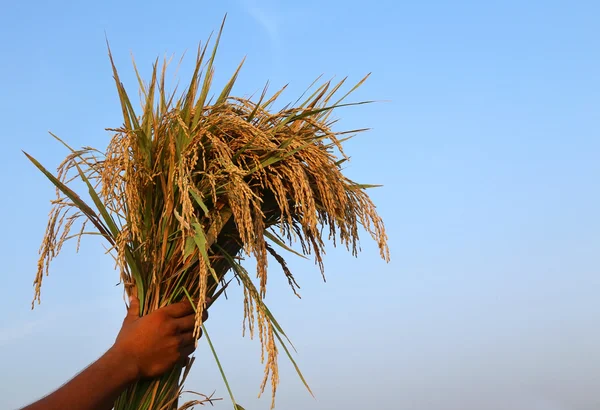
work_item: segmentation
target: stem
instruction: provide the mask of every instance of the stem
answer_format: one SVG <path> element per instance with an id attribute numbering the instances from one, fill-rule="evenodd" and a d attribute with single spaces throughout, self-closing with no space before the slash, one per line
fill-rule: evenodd
<path id="1" fill-rule="evenodd" d="M 228 381 L 221 364 L 218 358 L 218 356 L 214 347 L 204 324 L 202 326 L 203 333 L 207 341 L 212 352 L 220 372 L 229 394 L 235 409 L 241 408 L 236 402 L 234 396 L 230 387 Z M 185 294 L 189 301 L 192 305 L 197 314 L 196 308 L 190 295 L 186 288 L 182 287 L 181 289 Z"/>

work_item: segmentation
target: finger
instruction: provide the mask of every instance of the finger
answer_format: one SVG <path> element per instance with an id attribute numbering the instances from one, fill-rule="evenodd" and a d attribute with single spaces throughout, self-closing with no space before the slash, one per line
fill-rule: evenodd
<path id="1" fill-rule="evenodd" d="M 186 332 L 179 335 L 179 345 L 181 348 L 189 346 L 190 344 L 193 345 L 195 344 L 194 332 L 193 331 Z"/>
<path id="2" fill-rule="evenodd" d="M 136 319 L 139 318 L 140 309 L 140 305 L 139 300 L 135 294 L 131 294 L 129 298 L 129 306 L 127 312 L 126 320 Z"/>
<path id="3" fill-rule="evenodd" d="M 173 304 L 172 304 L 162 308 L 161 309 L 170 316 L 174 318 L 178 318 L 186 316 L 194 313 L 194 308 L 187 300 Z"/>
<path id="4" fill-rule="evenodd" d="M 179 359 L 178 364 L 182 367 L 189 367 L 193 364 L 194 358 L 192 357 L 181 357 L 180 355 L 180 361 Z"/>
<path id="5" fill-rule="evenodd" d="M 207 297 L 206 300 L 206 308 L 208 309 L 214 302 L 214 301 L 211 297 Z"/>
<path id="6" fill-rule="evenodd" d="M 185 358 L 189 357 L 195 350 L 196 349 L 194 344 L 192 344 L 182 348 L 180 351 L 180 356 L 182 359 Z"/>
<path id="7" fill-rule="evenodd" d="M 208 309 L 212 303 L 212 299 L 210 298 L 206 298 L 204 308 L 202 312 L 202 321 L 205 322 L 209 317 Z"/>
<path id="8" fill-rule="evenodd" d="M 184 365 L 185 367 L 189 367 L 192 366 L 193 362 L 194 362 L 195 358 L 191 357 L 186 357 L 184 360 Z"/>
<path id="9" fill-rule="evenodd" d="M 180 333 L 184 333 L 194 329 L 196 322 L 196 320 L 195 315 L 192 314 L 187 316 L 175 319 L 176 332 Z"/>

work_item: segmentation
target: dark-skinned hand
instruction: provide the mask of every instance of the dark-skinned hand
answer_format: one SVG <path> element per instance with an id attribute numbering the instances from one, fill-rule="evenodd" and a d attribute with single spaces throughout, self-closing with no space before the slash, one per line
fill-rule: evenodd
<path id="1" fill-rule="evenodd" d="M 195 341 L 193 334 L 195 323 L 195 316 L 194 309 L 189 301 L 185 301 L 169 305 L 142 317 L 139 317 L 140 308 L 138 299 L 133 296 L 121 329 L 111 350 L 118 352 L 121 356 L 127 358 L 128 363 L 123 363 L 129 370 L 135 379 L 156 377 L 161 375 L 172 368 L 175 364 L 186 360 L 195 350 Z M 205 310 L 203 320 L 207 319 L 208 315 Z"/>

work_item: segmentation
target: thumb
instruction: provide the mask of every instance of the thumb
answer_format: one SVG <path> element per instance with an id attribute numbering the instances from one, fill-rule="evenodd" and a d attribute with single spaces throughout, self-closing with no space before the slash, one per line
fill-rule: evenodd
<path id="1" fill-rule="evenodd" d="M 140 305 L 139 300 L 135 294 L 131 294 L 129 298 L 129 303 L 130 301 L 127 311 L 126 321 L 133 320 L 139 318 L 140 309 Z"/>

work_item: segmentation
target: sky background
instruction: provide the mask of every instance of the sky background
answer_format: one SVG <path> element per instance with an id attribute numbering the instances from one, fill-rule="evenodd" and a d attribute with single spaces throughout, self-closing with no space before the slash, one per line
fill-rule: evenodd
<path id="1" fill-rule="evenodd" d="M 352 160 L 346 174 L 360 182 L 385 184 L 370 193 L 387 225 L 392 259 L 388 265 L 379 260 L 374 244 L 365 239 L 358 260 L 341 250 L 330 249 L 326 257 L 327 284 L 312 264 L 291 258 L 303 299 L 295 299 L 279 269 L 272 270 L 267 301 L 298 349 L 297 359 L 317 399 L 308 394 L 283 355 L 277 409 L 482 410 L 586 410 L 600 407 L 600 157 L 600 46 L 600 3 L 592 1 L 307 1 L 230 0 L 218 2 L 184 1 L 1 1 L 0 40 L 2 48 L 0 116 L 2 145 L 0 214 L 4 215 L 0 240 L 0 409 L 12 409 L 27 404 L 56 388 L 111 347 L 124 315 L 121 288 L 111 260 L 97 241 L 87 240 L 77 256 L 70 247 L 56 260 L 42 290 L 42 305 L 30 311 L 38 248 L 54 189 L 20 152 L 24 149 L 53 169 L 67 153 L 46 131 L 54 132 L 74 146 L 106 147 L 110 134 L 103 129 L 121 125 L 117 96 L 106 52 L 105 32 L 124 83 L 134 96 L 137 88 L 129 56 L 132 52 L 146 79 L 154 58 L 188 53 L 179 75 L 185 82 L 198 44 L 219 27 L 223 14 L 229 13 L 216 65 L 215 86 L 222 86 L 244 56 L 248 58 L 233 94 L 248 95 L 259 92 L 269 79 L 273 91 L 289 82 L 283 101 L 294 101 L 317 76 L 358 79 L 372 71 L 371 79 L 353 96 L 355 100 L 374 99 L 382 102 L 338 111 L 339 130 L 366 127 L 373 129 L 346 143 Z M 258 341 L 241 338 L 242 308 L 239 289 L 230 291 L 230 300 L 220 300 L 212 309 L 208 326 L 238 401 L 248 409 L 269 409 L 269 392 L 260 400 L 256 398 L 262 374 Z M 232 408 L 206 343 L 201 342 L 187 388 L 225 398 L 215 409 Z"/>

